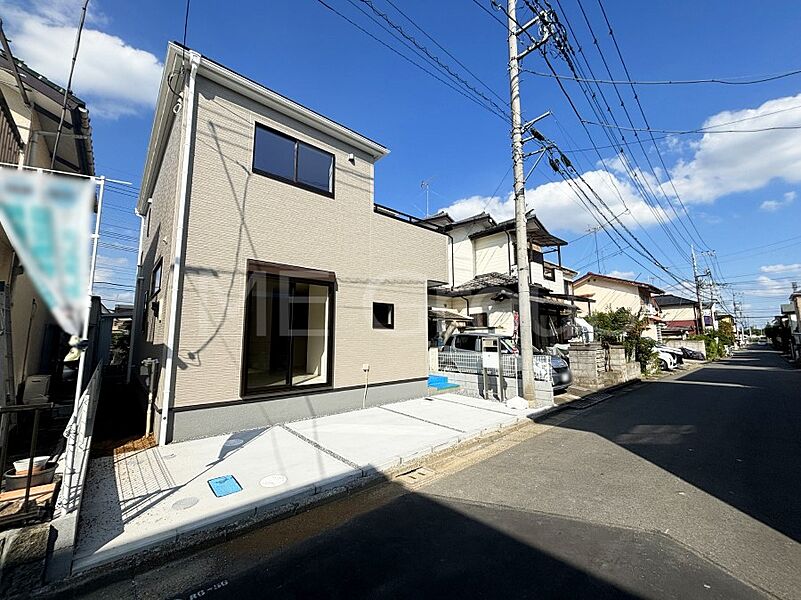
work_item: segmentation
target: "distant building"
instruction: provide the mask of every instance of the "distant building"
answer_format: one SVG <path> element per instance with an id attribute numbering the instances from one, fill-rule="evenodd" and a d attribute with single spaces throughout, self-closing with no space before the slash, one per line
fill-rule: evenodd
<path id="1" fill-rule="evenodd" d="M 660 341 L 661 337 L 662 319 L 659 308 L 654 300 L 655 296 L 664 294 L 664 291 L 649 283 L 589 272 L 576 280 L 573 284 L 574 294 L 594 301 L 594 305 L 581 309 L 579 314 L 584 317 L 591 316 L 594 311 L 610 312 L 623 308 L 630 310 L 633 314 L 649 320 L 649 327 L 643 332 L 644 336 Z"/>
<path id="2" fill-rule="evenodd" d="M 654 296 L 654 301 L 660 310 L 663 321 L 662 335 L 666 337 L 681 338 L 698 333 L 698 306 L 696 301 L 670 294 Z"/>
<path id="3" fill-rule="evenodd" d="M 431 345 L 439 344 L 456 329 L 479 328 L 500 334 L 517 335 L 518 321 L 517 243 L 514 218 L 498 223 L 489 214 L 483 213 L 457 221 L 442 212 L 420 221 L 438 227 L 448 236 L 449 283 L 429 289 L 430 324 L 429 335 Z M 574 319 L 576 308 L 574 301 L 585 299 L 573 297 L 572 282 L 577 272 L 561 265 L 561 247 L 568 243 L 550 233 L 534 213 L 527 214 L 527 252 L 529 263 L 533 345 L 541 350 L 558 343 L 565 343 L 576 335 Z M 556 262 L 545 260 L 545 254 L 556 254 Z"/>

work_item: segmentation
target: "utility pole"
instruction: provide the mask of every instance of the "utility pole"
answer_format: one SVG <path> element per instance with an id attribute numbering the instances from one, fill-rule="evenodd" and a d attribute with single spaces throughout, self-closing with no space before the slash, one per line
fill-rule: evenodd
<path id="1" fill-rule="evenodd" d="M 601 273 L 600 255 L 599 251 L 597 233 L 602 228 L 597 226 L 595 227 L 590 227 L 586 230 L 588 234 L 593 234 L 594 238 L 595 251 L 596 255 L 596 262 L 597 272 Z"/>
<path id="2" fill-rule="evenodd" d="M 522 367 L 522 397 L 529 402 L 535 401 L 535 384 L 533 364 L 533 345 L 530 291 L 530 268 L 528 246 L 524 162 L 523 137 L 524 129 L 530 128 L 534 121 L 523 126 L 521 113 L 519 63 L 522 58 L 546 42 L 550 35 L 547 21 L 548 17 L 543 13 L 537 14 L 523 26 L 519 26 L 516 16 L 516 0 L 508 0 L 507 7 L 511 122 L 511 133 L 515 205 L 515 237 L 516 241 L 519 317 L 519 338 Z M 519 51 L 518 36 L 525 33 L 531 26 L 539 26 L 540 40 L 535 40 L 529 35 L 531 42 L 523 51 Z"/>
<path id="3" fill-rule="evenodd" d="M 700 277 L 697 270 L 697 266 L 696 257 L 694 249 L 694 245 L 691 245 L 691 252 L 693 272 L 695 286 L 697 305 L 697 316 L 698 335 L 703 334 L 705 330 L 704 325 L 702 301 L 701 302 Z"/>
<path id="4" fill-rule="evenodd" d="M 515 204 L 515 237 L 516 241 L 519 314 L 519 339 L 522 367 L 523 398 L 530 402 L 535 399 L 535 384 L 533 366 L 533 339 L 531 314 L 529 265 L 525 189 L 521 107 L 519 85 L 518 30 L 516 19 L 516 0 L 508 0 L 508 35 L 512 149 Z"/>

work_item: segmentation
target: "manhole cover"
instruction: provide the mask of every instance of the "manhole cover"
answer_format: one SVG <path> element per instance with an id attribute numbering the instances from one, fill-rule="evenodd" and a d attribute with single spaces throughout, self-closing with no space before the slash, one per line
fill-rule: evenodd
<path id="1" fill-rule="evenodd" d="M 234 447 L 242 445 L 245 442 L 241 439 L 235 438 L 231 438 L 223 443 L 224 448 L 225 447 Z"/>
<path id="2" fill-rule="evenodd" d="M 184 510 L 192 507 L 198 503 L 199 499 L 196 497 L 190 497 L 179 500 L 172 504 L 172 510 Z"/>
<path id="3" fill-rule="evenodd" d="M 273 474 L 265 477 L 260 480 L 260 486 L 267 488 L 277 487 L 286 483 L 287 481 L 287 477 L 283 475 L 279 474 Z"/>

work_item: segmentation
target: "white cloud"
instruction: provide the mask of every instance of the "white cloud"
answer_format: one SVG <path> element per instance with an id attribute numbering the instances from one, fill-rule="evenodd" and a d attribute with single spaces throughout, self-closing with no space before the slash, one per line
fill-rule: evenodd
<path id="1" fill-rule="evenodd" d="M 784 194 L 782 200 L 768 200 L 761 203 L 760 208 L 761 210 L 769 212 L 775 212 L 792 204 L 797 196 L 795 190 Z"/>
<path id="2" fill-rule="evenodd" d="M 130 263 L 128 258 L 122 256 L 118 257 L 113 257 L 99 254 L 97 257 L 97 262 L 98 266 L 113 267 L 121 267 L 128 266 Z"/>
<path id="3" fill-rule="evenodd" d="M 707 133 L 699 140 L 691 160 L 679 161 L 671 171 L 672 179 L 684 201 L 699 203 L 711 202 L 728 194 L 758 189 L 776 179 L 791 183 L 801 182 L 801 129 L 788 129 L 743 133 Z M 722 112 L 707 119 L 703 125 L 706 129 L 712 127 L 722 130 L 746 130 L 793 126 L 801 124 L 801 94 L 767 101 L 757 108 Z"/>
<path id="4" fill-rule="evenodd" d="M 542 184 L 526 191 L 527 208 L 533 209 L 546 226 L 581 233 L 585 232 L 587 228 L 599 224 L 582 205 L 575 190 L 564 181 Z M 614 215 L 628 226 L 633 228 L 635 219 L 645 227 L 658 222 L 655 214 L 666 221 L 670 218 L 663 209 L 651 209 L 639 196 L 633 186 L 616 175 L 603 170 L 585 172 L 582 177 L 600 196 Z M 455 220 L 475 215 L 483 210 L 489 212 L 497 220 L 505 220 L 514 217 L 514 197 L 512 193 L 504 197 L 473 196 L 458 200 L 444 208 Z M 590 191 L 577 179 L 574 184 L 582 188 L 595 204 L 600 204 Z M 608 211 L 603 212 L 612 220 Z"/>
<path id="5" fill-rule="evenodd" d="M 103 32 L 95 27 L 105 23 L 105 16 L 94 12 L 90 4 L 89 17 L 83 32 L 73 80 L 73 93 L 87 101 L 93 116 L 112 118 L 138 113 L 154 104 L 161 76 L 162 65 L 155 55 L 127 44 L 123 39 Z M 13 39 L 12 51 L 32 68 L 61 85 L 66 85 L 80 11 L 75 1 L 58 0 L 50 3 L 27 3 L 23 5 L 3 3 L 2 8 L 7 14 L 7 26 Z"/>
<path id="6" fill-rule="evenodd" d="M 791 264 L 779 264 L 767 265 L 760 267 L 760 271 L 764 273 L 769 273 L 773 274 L 782 273 L 788 273 L 801 272 L 801 263 L 795 263 Z"/>
<path id="7" fill-rule="evenodd" d="M 614 270 L 606 274 L 611 277 L 615 277 L 623 279 L 634 279 L 636 274 L 632 271 L 624 271 Z"/>
<path id="8" fill-rule="evenodd" d="M 787 282 L 774 280 L 765 275 L 757 277 L 757 287 L 746 291 L 747 295 L 758 297 L 788 297 L 791 292 L 790 287 Z"/>

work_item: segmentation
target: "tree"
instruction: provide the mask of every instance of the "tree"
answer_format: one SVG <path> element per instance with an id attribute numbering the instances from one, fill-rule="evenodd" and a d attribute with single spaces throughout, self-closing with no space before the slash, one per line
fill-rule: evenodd
<path id="1" fill-rule="evenodd" d="M 731 346 L 734 345 L 735 337 L 733 327 L 731 322 L 727 320 L 719 322 L 718 333 L 718 337 L 723 344 Z"/>
<path id="2" fill-rule="evenodd" d="M 642 333 L 649 325 L 648 317 L 640 318 L 627 308 L 620 308 L 614 311 L 597 312 L 586 319 L 595 329 L 596 338 L 601 342 L 612 343 L 618 343 L 622 342 L 628 357 L 634 356 L 635 360 L 639 362 L 642 370 L 646 370 L 649 361 L 654 353 L 653 349 L 656 342 L 648 338 L 643 338 Z"/>

